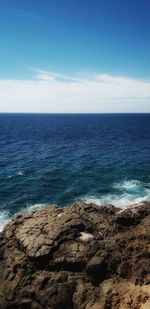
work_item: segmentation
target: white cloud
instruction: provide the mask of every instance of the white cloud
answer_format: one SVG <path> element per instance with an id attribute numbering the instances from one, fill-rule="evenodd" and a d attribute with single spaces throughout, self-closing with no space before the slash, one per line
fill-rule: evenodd
<path id="1" fill-rule="evenodd" d="M 150 112 L 150 81 L 138 80 L 133 78 L 119 77 L 104 74 L 100 74 L 83 77 L 82 75 L 70 76 L 34 69 L 33 71 L 34 79 L 24 80 L 0 80 L 0 112 Z"/>

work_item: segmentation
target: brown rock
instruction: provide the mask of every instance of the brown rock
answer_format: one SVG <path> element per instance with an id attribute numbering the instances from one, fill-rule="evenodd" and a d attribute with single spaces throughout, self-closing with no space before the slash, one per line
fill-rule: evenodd
<path id="1" fill-rule="evenodd" d="M 87 274 L 89 278 L 93 284 L 97 285 L 103 281 L 107 278 L 107 266 L 105 258 L 103 257 L 102 257 L 95 256 L 91 258 L 87 265 L 86 270 Z"/>
<path id="2" fill-rule="evenodd" d="M 17 309 L 21 308 L 42 309 L 48 308 L 53 309 L 129 309 L 147 308 L 150 301 L 150 203 L 146 202 L 138 206 L 137 205 L 123 211 L 111 205 L 101 207 L 91 204 L 77 203 L 69 207 L 61 208 L 52 205 L 45 207 L 26 215 L 20 215 L 7 224 L 0 236 L 0 309 Z"/>

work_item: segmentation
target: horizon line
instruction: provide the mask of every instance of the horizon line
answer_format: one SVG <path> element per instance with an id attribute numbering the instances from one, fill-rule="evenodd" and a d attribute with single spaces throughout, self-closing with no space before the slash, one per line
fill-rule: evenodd
<path id="1" fill-rule="evenodd" d="M 0 112 L 0 115 L 4 114 L 8 114 L 11 115 L 9 114 L 31 115 L 68 115 L 66 114 L 71 115 L 80 115 L 84 114 L 83 115 L 87 114 L 88 115 L 92 114 L 96 115 L 105 114 L 150 114 L 150 112 Z"/>

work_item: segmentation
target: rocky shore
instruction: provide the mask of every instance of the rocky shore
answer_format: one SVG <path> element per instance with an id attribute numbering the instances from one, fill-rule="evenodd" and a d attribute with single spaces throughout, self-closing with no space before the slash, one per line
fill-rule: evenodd
<path id="1" fill-rule="evenodd" d="M 0 236 L 0 309 L 29 309 L 48 309 L 127 309 L 131 308 L 136 309 L 150 309 L 150 202 L 146 202 L 142 204 L 125 210 L 122 210 L 111 205 L 101 207 L 91 204 L 77 203 L 69 207 L 61 208 L 51 205 L 37 210 L 32 213 L 18 216 L 7 224 Z"/>

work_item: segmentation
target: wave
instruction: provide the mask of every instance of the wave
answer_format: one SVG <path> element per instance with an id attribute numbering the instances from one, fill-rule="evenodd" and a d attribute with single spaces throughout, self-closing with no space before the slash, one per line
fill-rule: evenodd
<path id="1" fill-rule="evenodd" d="M 82 200 L 87 203 L 93 203 L 102 206 L 102 205 L 106 205 L 111 204 L 117 207 L 124 208 L 128 207 L 134 204 L 138 204 L 144 201 L 149 201 L 150 199 L 150 193 L 149 196 L 142 197 L 138 197 L 136 198 L 129 194 L 124 194 L 120 196 L 112 195 L 114 194 L 110 194 L 106 196 L 97 197 L 93 196 L 89 197 L 86 197 L 83 199 Z"/>
<path id="2" fill-rule="evenodd" d="M 113 186 L 113 188 L 117 189 L 126 190 L 131 190 L 135 189 L 137 190 L 140 186 L 141 188 L 141 182 L 138 180 L 127 180 L 117 183 L 116 182 Z"/>
<path id="3" fill-rule="evenodd" d="M 28 205 L 20 211 L 16 212 L 15 215 L 13 215 L 11 216 L 8 211 L 1 211 L 0 214 L 0 232 L 1 232 L 6 224 L 13 218 L 17 215 L 20 214 L 27 214 L 32 212 L 36 210 L 37 209 L 41 208 L 48 205 L 49 204 L 43 203 L 35 203 L 37 204 L 29 205 Z"/>
<path id="4" fill-rule="evenodd" d="M 150 199 L 150 184 L 143 184 L 145 183 L 138 181 L 140 180 L 125 180 L 127 181 L 122 181 L 113 185 L 113 189 L 112 192 L 105 194 L 93 196 L 85 196 L 82 200 L 87 203 L 94 203 L 98 205 L 103 205 L 112 204 L 117 207 L 125 208 L 130 206 L 134 204 L 138 204 L 144 201 L 149 201 Z"/>
<path id="5" fill-rule="evenodd" d="M 9 179 L 13 178 L 13 175 L 9 175 L 5 178 Z"/>
<path id="6" fill-rule="evenodd" d="M 7 224 L 10 219 L 9 213 L 6 211 L 1 211 L 0 214 L 0 230 L 1 232 L 6 224 Z"/>
<path id="7" fill-rule="evenodd" d="M 16 175 L 19 176 L 25 176 L 25 175 L 24 171 L 19 170 L 19 171 L 16 172 Z"/>
<path id="8" fill-rule="evenodd" d="M 35 211 L 35 210 L 43 207 L 48 206 L 48 204 L 44 203 L 36 203 L 32 205 L 28 204 L 27 205 L 24 209 L 21 210 L 21 214 L 28 213 Z"/>
<path id="9" fill-rule="evenodd" d="M 112 204 L 117 207 L 124 208 L 129 207 L 134 204 L 138 204 L 144 201 L 149 201 L 150 199 L 150 183 L 145 183 L 138 180 L 127 180 L 112 184 L 112 189 L 110 193 L 102 194 L 87 195 L 80 198 L 78 199 L 87 203 L 94 203 L 98 205 L 105 205 Z M 18 212 L 14 213 L 17 214 L 24 214 L 29 213 L 36 210 L 37 209 L 46 206 L 52 203 L 37 203 L 33 204 L 28 204 Z M 12 217 L 9 213 L 8 211 L 1 211 L 0 214 L 0 232 L 8 221 L 12 219 Z M 11 202 L 13 203 L 17 201 L 16 200 Z"/>
<path id="10" fill-rule="evenodd" d="M 14 171 L 11 171 L 10 174 L 5 177 L 6 178 L 8 179 L 15 178 L 18 176 L 23 176 L 27 177 L 33 175 L 35 171 L 35 169 L 33 168 L 25 168 L 24 170 L 22 169 Z"/>
<path id="11" fill-rule="evenodd" d="M 7 179 L 9 179 L 13 178 L 17 176 L 26 176 L 24 171 L 23 170 L 19 170 L 17 171 L 12 174 L 6 176 Z"/>

